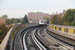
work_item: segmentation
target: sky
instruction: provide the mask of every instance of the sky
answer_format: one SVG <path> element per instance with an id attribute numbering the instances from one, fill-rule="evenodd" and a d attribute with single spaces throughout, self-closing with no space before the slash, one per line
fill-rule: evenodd
<path id="1" fill-rule="evenodd" d="M 53 14 L 57 12 L 60 13 L 62 13 L 65 8 L 65 10 L 70 9 L 75 9 L 75 0 L 0 0 L 0 16 L 5 15 L 5 14 L 8 15 L 8 18 L 23 18 L 25 14 L 28 14 L 30 12 L 41 12 L 51 14 Z"/>

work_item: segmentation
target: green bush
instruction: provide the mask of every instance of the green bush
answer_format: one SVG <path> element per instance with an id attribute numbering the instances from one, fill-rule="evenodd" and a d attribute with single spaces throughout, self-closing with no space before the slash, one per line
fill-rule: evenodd
<path id="1" fill-rule="evenodd" d="M 71 24 L 73 26 L 75 26 L 75 21 L 72 21 Z"/>
<path id="2" fill-rule="evenodd" d="M 8 29 L 4 23 L 0 23 L 0 43 L 1 43 L 8 31 Z"/>

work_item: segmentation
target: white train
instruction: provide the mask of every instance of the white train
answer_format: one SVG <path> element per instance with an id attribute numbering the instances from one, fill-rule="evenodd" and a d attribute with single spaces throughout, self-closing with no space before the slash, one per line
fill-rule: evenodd
<path id="1" fill-rule="evenodd" d="M 47 20 L 39 20 L 39 24 L 47 24 Z"/>

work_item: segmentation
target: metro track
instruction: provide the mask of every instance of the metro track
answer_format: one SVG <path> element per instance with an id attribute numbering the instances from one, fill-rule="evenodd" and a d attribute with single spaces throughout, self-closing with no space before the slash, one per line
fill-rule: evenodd
<path id="1" fill-rule="evenodd" d="M 13 43 L 12 50 L 23 50 L 23 47 L 21 45 L 21 40 L 20 36 L 23 30 L 27 29 L 25 28 L 21 28 L 23 29 L 18 30 L 15 34 L 13 41 Z"/>
<path id="2" fill-rule="evenodd" d="M 35 43 L 38 47 L 40 50 L 47 50 L 40 42 L 35 35 L 36 31 L 37 30 L 34 30 L 32 36 L 33 39 Z"/>
<path id="3" fill-rule="evenodd" d="M 31 28 L 33 27 L 30 28 L 26 30 L 22 33 L 21 38 L 23 49 L 24 50 L 40 50 L 38 48 L 33 41 L 31 37 L 31 34 L 32 30 L 33 30 L 38 27 L 33 28 L 35 27 Z"/>
<path id="4" fill-rule="evenodd" d="M 34 48 L 36 47 L 36 50 L 38 48 L 35 44 L 34 46 L 34 42 L 31 47 L 31 43 L 28 48 L 27 44 L 28 46 L 27 41 L 27 39 L 28 37 L 31 38 L 31 36 L 28 36 L 30 34 L 32 30 L 38 27 L 39 26 L 34 26 L 36 27 L 26 27 L 21 29 L 16 32 L 13 43 L 13 47 L 12 50 L 30 50 L 29 47 Z M 31 39 L 31 41 L 32 41 L 32 40 Z M 32 50 L 33 50 L 33 49 L 32 48 Z"/>
<path id="5" fill-rule="evenodd" d="M 74 46 L 69 45 L 61 41 L 59 40 L 61 39 L 56 39 L 56 38 L 49 34 L 49 32 L 46 32 L 47 30 L 43 28 L 41 28 L 37 30 L 36 31 L 35 35 L 36 37 L 43 46 L 48 50 L 51 50 L 49 49 L 54 50 L 52 49 L 57 50 L 74 50 L 75 49 Z M 54 35 L 57 37 L 59 36 Z M 44 30 L 44 31 L 43 32 L 43 30 Z"/>
<path id="6" fill-rule="evenodd" d="M 54 32 L 50 32 L 47 30 L 46 29 L 47 26 L 41 26 L 43 27 L 37 26 L 33 27 L 25 28 L 19 30 L 19 31 L 16 32 L 20 35 L 19 36 L 20 39 L 19 40 L 17 39 L 18 37 L 14 37 L 16 38 L 14 41 L 14 50 L 53 50 L 53 49 L 56 50 L 68 50 L 69 49 L 74 50 L 74 47 L 73 46 L 66 43 L 64 38 L 64 41 L 61 41 L 62 37 L 61 36 L 58 40 L 57 36 L 58 38 L 59 36 L 52 33 Z M 20 49 L 19 48 L 15 48 L 17 47 L 16 43 L 17 45 L 17 42 L 15 43 L 16 40 L 18 40 L 21 46 L 20 45 Z M 74 43 L 73 45 L 75 45 Z"/>
<path id="7" fill-rule="evenodd" d="M 72 40 L 63 36 L 61 36 L 57 34 L 50 31 L 46 30 L 49 34 L 55 37 L 60 40 L 61 38 L 61 42 L 62 41 L 72 46 L 75 46 L 75 40 Z"/>
<path id="8" fill-rule="evenodd" d="M 43 27 L 38 27 L 34 28 L 31 28 L 27 30 L 26 29 L 23 33 L 22 39 L 21 37 L 22 41 L 23 50 L 47 50 L 44 46 L 44 44 L 43 46 L 37 38 L 36 38 L 35 34 L 36 30 L 40 29 L 41 28 Z M 28 40 L 28 38 L 31 38 L 31 40 Z M 27 42 L 30 41 L 32 42 Z M 32 33 L 32 34 L 31 35 L 31 33 Z M 25 38 L 25 36 L 26 36 L 26 37 Z M 33 44 L 30 44 L 31 43 Z"/>
<path id="9" fill-rule="evenodd" d="M 63 45 L 65 47 L 70 49 L 71 50 L 75 50 L 75 40 L 70 39 L 63 36 L 61 36 L 47 29 L 45 30 L 46 32 L 49 36 L 50 37 L 54 39 L 55 39 L 55 41 L 61 45 Z"/>
<path id="10" fill-rule="evenodd" d="M 32 37 L 35 37 L 33 39 L 38 47 L 40 48 L 40 50 L 54 50 L 52 49 L 56 50 L 54 49 L 58 50 L 58 46 L 59 47 L 58 44 L 54 43 L 55 42 L 48 38 L 47 37 L 44 33 L 43 30 L 47 27 L 45 26 L 41 28 L 39 28 L 35 30 L 34 31 L 32 35 Z M 37 42 L 37 40 L 38 40 L 38 41 Z M 49 40 L 51 41 L 48 41 Z M 39 46 L 40 46 L 41 47 L 39 47 Z M 59 48 L 59 49 L 60 49 L 61 48 Z"/>
<path id="11" fill-rule="evenodd" d="M 43 30 L 47 27 L 45 26 L 40 29 L 36 30 L 35 37 L 36 35 L 36 37 L 39 41 L 44 47 L 42 50 L 53 50 L 53 49 L 56 50 L 54 49 L 58 50 L 58 44 L 54 43 L 55 42 L 48 38 L 47 37 L 44 33 Z M 48 40 L 49 40 L 49 41 L 48 42 Z M 45 48 L 46 49 L 44 49 L 44 48 Z"/>

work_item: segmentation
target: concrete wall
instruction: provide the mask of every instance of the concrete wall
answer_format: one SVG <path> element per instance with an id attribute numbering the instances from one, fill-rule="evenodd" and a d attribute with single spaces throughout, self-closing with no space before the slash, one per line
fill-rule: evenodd
<path id="1" fill-rule="evenodd" d="M 33 24 L 29 23 L 31 24 L 25 24 L 26 27 L 37 26 L 39 24 Z"/>

